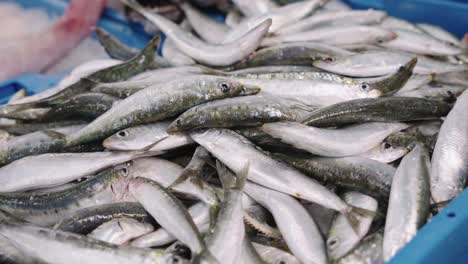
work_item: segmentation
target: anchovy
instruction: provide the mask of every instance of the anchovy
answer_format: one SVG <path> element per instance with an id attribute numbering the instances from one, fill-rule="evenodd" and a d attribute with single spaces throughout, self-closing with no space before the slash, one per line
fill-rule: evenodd
<path id="1" fill-rule="evenodd" d="M 0 209 L 9 213 L 17 217 L 38 225 L 45 226 L 54 224 L 81 209 L 92 206 L 125 201 L 132 201 L 132 199 L 127 193 L 128 180 L 126 176 L 128 172 L 124 166 L 123 168 L 109 169 L 102 172 L 90 179 L 68 189 L 61 191 L 49 193 L 38 193 L 40 194 L 22 192 L 18 193 L 0 194 Z"/>
<path id="2" fill-rule="evenodd" d="M 329 157 L 340 157 L 358 155 L 366 152 L 380 144 L 387 136 L 395 132 L 405 129 L 408 125 L 401 123 L 379 123 L 373 122 L 350 126 L 339 129 L 330 129 L 311 127 L 299 123 L 282 121 L 284 122 L 270 123 L 264 124 L 261 129 L 272 136 L 280 139 L 284 142 L 292 145 L 297 148 L 305 150 L 313 154 Z"/>
<path id="3" fill-rule="evenodd" d="M 75 212 L 54 225 L 54 229 L 81 234 L 87 234 L 99 226 L 109 221 L 123 217 L 134 219 L 143 223 L 151 223 L 152 219 L 142 206 L 135 202 L 117 202 L 114 203 L 92 206 L 84 208 Z"/>
<path id="4" fill-rule="evenodd" d="M 195 143 L 187 134 L 181 133 L 173 133 L 169 134 L 166 132 L 171 122 L 169 121 L 162 121 L 153 124 L 130 127 L 120 131 L 103 141 L 103 146 L 108 149 L 115 150 L 141 150 L 150 147 L 149 151 L 163 151 Z"/>
<path id="5" fill-rule="evenodd" d="M 40 188 L 50 187 L 66 183 L 94 173 L 108 167 L 129 161 L 136 158 L 149 155 L 142 152 L 92 152 L 88 153 L 61 153 L 59 154 L 51 153 L 25 157 L 0 168 L 0 192 L 8 192 L 21 191 Z"/>
<path id="6" fill-rule="evenodd" d="M 402 160 L 393 178 L 385 224 L 383 243 L 383 257 L 385 261 L 389 261 L 399 250 L 415 236 L 418 230 L 426 221 L 429 214 L 430 206 L 430 170 L 429 155 L 424 147 L 418 145 L 407 155 Z"/>
<path id="7" fill-rule="evenodd" d="M 150 232 L 154 229 L 153 225 L 146 223 L 141 223 L 135 219 L 122 217 L 124 218 L 116 218 L 102 224 L 92 231 L 88 236 L 89 237 L 112 244 L 118 245 L 122 245 L 128 242 L 133 239 L 141 236 Z"/>
<path id="8" fill-rule="evenodd" d="M 271 24 L 271 20 L 266 20 L 255 27 L 246 34 L 228 43 L 220 45 L 215 45 L 207 43 L 199 39 L 190 33 L 186 32 L 173 22 L 159 15 L 146 10 L 133 1 L 125 0 L 121 0 L 126 4 L 131 7 L 160 28 L 173 42 L 176 47 L 197 61 L 207 65 L 218 66 L 228 66 L 240 60 L 247 55 L 256 50 Z"/>
<path id="9" fill-rule="evenodd" d="M 468 90 L 459 96 L 455 105 L 446 118 L 440 129 L 432 157 L 431 178 L 431 194 L 432 200 L 436 203 L 445 202 L 451 200 L 463 191 L 468 173 L 468 140 L 467 136 L 468 132 Z"/>
<path id="10" fill-rule="evenodd" d="M 348 124 L 368 122 L 394 122 L 409 121 L 437 119 L 446 115 L 450 111 L 451 107 L 448 103 L 442 101 L 419 98 L 407 97 L 384 97 L 380 98 L 369 98 L 352 100 L 340 103 L 316 110 L 300 122 L 309 126 L 324 127 L 342 126 Z"/>
<path id="11" fill-rule="evenodd" d="M 211 102 L 193 107 L 182 114 L 168 127 L 168 132 L 177 132 L 201 128 L 225 127 L 246 126 L 256 126 L 270 122 L 299 120 L 308 115 L 314 108 L 287 99 L 277 98 L 267 95 L 259 95 L 240 98 L 230 98 Z"/>
<path id="12" fill-rule="evenodd" d="M 142 90 L 123 100 L 102 115 L 97 118 L 81 130 L 66 137 L 67 146 L 71 146 L 105 138 L 125 128 L 137 125 L 154 122 L 168 118 L 178 114 L 193 106 L 209 101 L 231 97 L 254 94 L 258 93 L 260 89 L 256 87 L 246 86 L 239 82 L 230 80 L 222 77 L 208 76 L 195 76 L 158 85 Z"/>
<path id="13" fill-rule="evenodd" d="M 327 255 L 325 245 L 318 228 L 314 221 L 302 205 L 296 200 L 288 195 L 271 190 L 252 183 L 246 183 L 245 192 L 254 199 L 271 212 L 279 229 L 289 248 L 298 259 L 304 263 L 327 263 Z M 297 232 L 298 227 L 302 232 Z"/>
<path id="14" fill-rule="evenodd" d="M 382 201 L 387 199 L 390 191 L 391 183 L 395 170 L 393 167 L 384 163 L 364 158 L 358 157 L 331 158 L 319 157 L 295 157 L 291 155 L 276 154 L 277 157 L 306 174 L 318 180 L 324 184 L 330 184 L 364 193 Z"/>
<path id="15" fill-rule="evenodd" d="M 127 264 L 134 263 L 187 263 L 189 262 L 178 256 L 153 250 L 132 248 L 128 247 L 120 247 L 93 239 L 85 236 L 36 226 L 28 224 L 17 224 L 5 223 L 0 225 L 0 233 L 15 243 L 21 249 L 49 263 L 54 263 L 58 264 L 65 263 L 88 263 L 92 264 L 103 263 Z M 72 251 L 80 257 L 75 258 L 70 256 L 70 251 Z"/>

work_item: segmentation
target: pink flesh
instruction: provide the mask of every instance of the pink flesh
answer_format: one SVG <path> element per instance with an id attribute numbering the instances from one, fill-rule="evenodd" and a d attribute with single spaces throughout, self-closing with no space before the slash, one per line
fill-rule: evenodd
<path id="1" fill-rule="evenodd" d="M 105 5 L 106 0 L 73 0 L 65 14 L 52 26 L 48 29 L 7 43 L 0 47 L 0 82 L 24 73 L 40 72 L 52 65 L 62 58 L 74 48 L 86 37 L 92 33 L 96 24 Z"/>

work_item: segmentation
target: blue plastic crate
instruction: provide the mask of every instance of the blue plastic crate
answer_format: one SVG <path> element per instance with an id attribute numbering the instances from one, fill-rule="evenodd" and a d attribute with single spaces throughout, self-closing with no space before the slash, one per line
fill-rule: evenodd
<path id="1" fill-rule="evenodd" d="M 409 263 L 468 263 L 468 228 L 464 228 L 468 223 L 468 191 L 465 191 L 453 201 L 440 213 L 421 229 L 416 237 L 406 246 L 400 252 L 391 262 L 392 264 Z M 468 31 L 468 0 L 343 0 L 354 8 L 359 9 L 379 9 L 387 11 L 390 15 L 406 19 L 410 21 L 432 23 L 443 27 L 460 37 Z M 137 27 L 130 28 L 125 18 L 120 14 L 111 10 L 106 10 L 100 20 L 99 25 L 116 36 L 126 44 L 138 48 L 143 47 L 150 37 Z M 0 84 L 0 104 L 5 103 L 14 92 L 22 88 L 26 89 L 29 94 L 34 94 L 51 87 L 57 83 L 64 75 L 26 74 L 14 79 Z M 14 1 L 26 7 L 43 7 L 51 14 L 60 15 L 66 7 L 69 0 L 0 0 L 1 1 Z M 213 16 L 221 22 L 223 18 L 218 15 Z"/>

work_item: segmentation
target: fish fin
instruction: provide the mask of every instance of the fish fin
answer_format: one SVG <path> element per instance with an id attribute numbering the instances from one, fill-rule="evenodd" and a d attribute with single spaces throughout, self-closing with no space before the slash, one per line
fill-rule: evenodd
<path id="1" fill-rule="evenodd" d="M 56 139 L 65 139 L 66 137 L 66 135 L 62 133 L 56 131 L 50 130 L 44 130 L 43 133 L 44 133 L 50 137 Z"/>
<path id="2" fill-rule="evenodd" d="M 249 170 L 250 164 L 248 160 L 247 162 L 241 170 L 237 175 L 236 189 L 240 190 L 244 190 L 243 189 L 247 180 L 247 178 Z"/>
<path id="3" fill-rule="evenodd" d="M 169 189 L 182 182 L 188 179 L 193 183 L 202 189 L 204 188 L 202 176 L 202 170 L 208 159 L 209 161 L 209 154 L 207 150 L 200 145 L 195 151 L 191 160 L 187 166 L 184 169 L 178 178 L 174 182 L 169 185 Z"/>
<path id="4" fill-rule="evenodd" d="M 169 136 L 164 136 L 166 137 L 163 137 L 156 141 L 141 149 L 142 151 L 149 150 L 162 141 L 168 137 Z"/>
<path id="5" fill-rule="evenodd" d="M 212 205 L 214 206 L 210 206 L 209 213 L 210 221 L 209 230 L 213 230 L 215 227 L 217 218 L 219 211 L 219 205 Z"/>
<path id="6" fill-rule="evenodd" d="M 148 70 L 154 61 L 155 53 L 160 45 L 161 39 L 159 35 L 156 36 L 152 38 L 148 43 L 135 58 L 139 58 L 140 57 L 143 61 L 142 63 Z"/>
<path id="7" fill-rule="evenodd" d="M 235 187 L 236 183 L 236 180 L 233 174 L 229 170 L 226 166 L 217 160 L 216 162 L 217 172 L 224 190 L 230 189 Z"/>
<path id="8" fill-rule="evenodd" d="M 188 176 L 196 173 L 198 172 L 188 169 L 184 169 L 181 173 L 177 178 L 177 179 L 172 182 L 167 188 L 169 190 L 170 190 L 177 185 L 185 181 L 190 177 Z M 202 183 L 201 185 L 203 185 Z"/>
<path id="9" fill-rule="evenodd" d="M 414 57 L 403 66 L 399 67 L 399 69 L 394 73 L 383 79 L 372 84 L 376 88 L 372 88 L 380 92 L 382 96 L 389 96 L 395 93 L 403 87 L 407 82 L 412 75 L 413 74 L 413 70 L 416 65 L 418 60 L 417 57 Z"/>
<path id="10" fill-rule="evenodd" d="M 351 206 L 351 210 L 344 213 L 345 216 L 352 228 L 356 235 L 357 234 L 359 233 L 359 223 L 360 221 L 357 216 L 366 217 L 375 217 L 377 213 L 374 211 L 368 210 L 363 208 Z"/>
<path id="11" fill-rule="evenodd" d="M 246 224 L 250 226 L 258 232 L 262 234 L 267 237 L 278 239 L 279 239 L 283 238 L 279 230 L 270 226 L 270 225 L 261 222 L 254 217 L 249 214 L 248 212 L 244 211 L 243 213 L 243 217 Z"/>

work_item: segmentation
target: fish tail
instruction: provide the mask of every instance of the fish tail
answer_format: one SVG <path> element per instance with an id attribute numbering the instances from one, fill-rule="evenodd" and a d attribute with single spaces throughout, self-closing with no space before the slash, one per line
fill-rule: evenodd
<path id="1" fill-rule="evenodd" d="M 365 218 L 375 217 L 377 213 L 374 211 L 368 210 L 363 208 L 352 206 L 350 206 L 350 209 L 343 213 L 351 226 L 354 232 L 357 234 L 359 233 L 359 225 L 360 221 L 359 217 L 367 217 Z"/>

